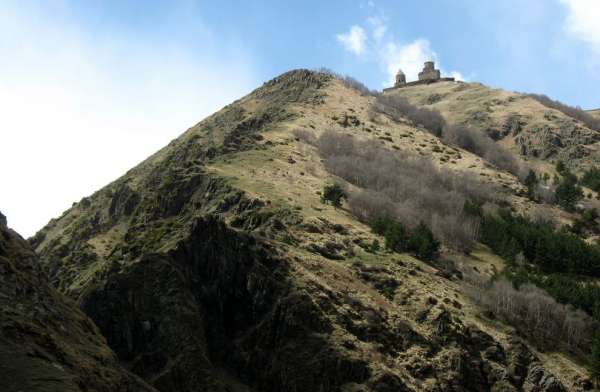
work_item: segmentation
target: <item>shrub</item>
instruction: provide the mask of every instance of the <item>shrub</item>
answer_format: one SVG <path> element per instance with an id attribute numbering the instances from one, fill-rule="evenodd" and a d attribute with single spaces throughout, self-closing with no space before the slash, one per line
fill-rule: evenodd
<path id="1" fill-rule="evenodd" d="M 337 184 L 331 184 L 325 186 L 320 200 L 324 203 L 328 203 L 328 202 L 336 208 L 341 206 L 343 200 L 347 198 L 347 194 L 341 185 Z"/>
<path id="2" fill-rule="evenodd" d="M 531 284 L 522 284 L 518 289 L 505 278 L 499 278 L 483 289 L 483 295 L 478 295 L 483 305 L 502 318 L 535 340 L 538 344 L 548 347 L 554 346 L 558 343 L 564 342 L 571 348 L 579 347 L 587 350 L 591 341 L 592 331 L 598 324 L 582 311 L 556 302 L 547 292 Z"/>
<path id="3" fill-rule="evenodd" d="M 566 170 L 566 167 L 563 161 L 562 160 L 558 160 L 560 161 L 557 161 L 555 168 L 558 173 L 562 175 Z"/>
<path id="4" fill-rule="evenodd" d="M 469 252 L 477 239 L 478 223 L 464 213 L 464 205 L 467 198 L 483 202 L 493 200 L 497 193 L 496 189 L 481 182 L 476 176 L 435 167 L 429 159 L 411 153 L 387 150 L 375 142 L 355 142 L 352 137 L 334 132 L 324 132 L 317 142 L 320 154 L 325 158 L 325 165 L 328 171 L 363 189 L 349 193 L 348 204 L 351 211 L 359 220 L 371 224 L 381 216 L 388 216 L 396 220 L 409 229 L 416 227 L 421 222 L 430 227 L 436 237 L 443 240 L 447 245 L 461 251 Z"/>
<path id="5" fill-rule="evenodd" d="M 378 90 L 373 90 L 369 88 L 361 82 L 354 78 L 349 76 L 340 74 L 326 68 L 318 68 L 317 71 L 331 76 L 342 82 L 346 87 L 353 89 L 357 91 L 362 95 L 369 96 L 375 96 L 379 94 Z"/>
<path id="6" fill-rule="evenodd" d="M 445 128 L 443 134 L 443 140 L 449 144 L 455 145 L 475 154 L 482 157 L 499 168 L 507 171 L 522 179 L 524 169 L 519 161 L 515 158 L 513 154 L 492 140 L 488 135 L 481 131 L 474 128 L 462 125 L 453 125 Z"/>
<path id="7" fill-rule="evenodd" d="M 600 119 L 595 117 L 578 107 L 573 107 L 552 99 L 545 95 L 535 94 L 528 94 L 528 96 L 536 100 L 546 107 L 557 110 L 568 116 L 573 118 L 583 123 L 589 128 L 593 130 L 600 131 Z"/>
<path id="8" fill-rule="evenodd" d="M 373 253 L 375 253 L 379 251 L 380 249 L 380 244 L 378 240 L 376 239 L 374 239 L 371 244 L 369 248 L 369 251 Z"/>
<path id="9" fill-rule="evenodd" d="M 580 183 L 585 186 L 597 192 L 600 192 L 600 169 L 594 167 L 585 172 L 582 177 Z"/>
<path id="10" fill-rule="evenodd" d="M 373 107 L 375 111 L 386 114 L 396 121 L 401 121 L 405 118 L 417 125 L 421 125 L 430 133 L 443 139 L 446 143 L 458 146 L 484 158 L 501 169 L 509 172 L 519 177 L 524 177 L 521 163 L 507 150 L 495 142 L 486 134 L 480 130 L 462 125 L 449 126 L 441 114 L 436 109 L 420 108 L 410 103 L 405 97 L 396 95 L 378 95 Z"/>
<path id="11" fill-rule="evenodd" d="M 441 135 L 446 123 L 442 115 L 437 110 L 425 108 L 420 108 L 412 104 L 404 97 L 396 95 L 378 95 L 374 106 L 375 110 L 385 114 L 397 121 L 407 118 L 417 126 L 422 126 L 432 134 L 439 137 Z"/>

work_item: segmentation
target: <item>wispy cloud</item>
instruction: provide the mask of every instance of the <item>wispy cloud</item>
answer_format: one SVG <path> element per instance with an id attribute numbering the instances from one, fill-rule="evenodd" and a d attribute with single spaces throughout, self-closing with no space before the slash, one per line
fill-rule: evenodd
<path id="1" fill-rule="evenodd" d="M 49 10 L 7 2 L 0 5 L 0 117 L 2 184 L 0 195 L 0 208 L 8 216 L 10 225 L 25 235 L 31 235 L 51 218 L 57 216 L 73 202 L 91 193 L 120 175 L 207 115 L 250 90 L 257 83 L 252 71 L 252 62 L 241 46 L 223 50 L 215 50 L 210 43 L 214 41 L 209 30 L 194 27 L 197 41 L 202 42 L 201 47 L 190 48 L 170 41 L 148 40 L 118 31 L 91 31 L 67 10 L 54 13 Z"/>
<path id="2" fill-rule="evenodd" d="M 400 68 L 406 74 L 408 80 L 416 80 L 424 62 L 431 60 L 439 62 L 438 57 L 427 38 L 419 38 L 411 42 L 401 42 L 388 34 L 387 16 L 372 3 L 370 6 L 374 15 L 367 18 L 363 26 L 353 25 L 347 34 L 337 34 L 338 41 L 349 51 L 359 56 L 370 54 L 369 59 L 378 63 L 381 68 L 385 70 L 387 77 L 382 85 L 388 86 L 394 82 L 395 76 Z M 466 80 L 459 71 L 450 71 L 440 68 L 443 74 L 449 74 L 459 80 Z"/>
<path id="3" fill-rule="evenodd" d="M 359 56 L 365 52 L 366 48 L 367 36 L 364 29 L 357 25 L 353 25 L 347 33 L 339 34 L 336 36 L 338 41 L 343 45 L 345 49 Z"/>
<path id="4" fill-rule="evenodd" d="M 568 13 L 565 26 L 566 30 L 575 37 L 589 44 L 598 56 L 600 56 L 600 3 L 596 0 L 560 0 L 562 4 L 566 7 Z"/>

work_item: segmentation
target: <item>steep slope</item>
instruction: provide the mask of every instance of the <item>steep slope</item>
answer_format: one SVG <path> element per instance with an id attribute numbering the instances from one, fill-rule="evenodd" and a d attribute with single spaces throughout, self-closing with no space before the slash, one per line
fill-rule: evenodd
<path id="1" fill-rule="evenodd" d="M 0 321 L 0 381 L 2 391 L 150 391 L 155 390 L 121 368 L 117 359 L 92 321 L 81 312 L 72 301 L 65 298 L 49 285 L 39 266 L 37 257 L 26 241 L 7 227 L 6 219 L 0 212 L 0 307 L 2 314 Z"/>
<path id="2" fill-rule="evenodd" d="M 580 367 L 560 353 L 536 354 L 509 328 L 482 318 L 457 277 L 405 254 L 366 251 L 364 244 L 379 238 L 347 211 L 320 203 L 322 187 L 334 179 L 327 171 L 317 150 L 308 140 L 330 129 L 363 140 L 376 140 L 383 146 L 432 157 L 435 164 L 457 171 L 470 171 L 486 182 L 503 184 L 508 202 L 526 211 L 534 205 L 514 192 L 522 188 L 515 177 L 465 151 L 448 149 L 435 137 L 407 122 L 397 122 L 383 116 L 375 122 L 369 120 L 372 97 L 360 95 L 329 75 L 301 70 L 284 74 L 193 127 L 176 140 L 113 183 L 80 202 L 38 233 L 33 240 L 51 280 L 60 290 L 76 300 L 98 326 L 123 364 L 161 391 L 271 391 L 532 390 L 559 391 L 572 386 L 584 374 Z M 486 276 L 499 261 L 485 262 L 491 257 L 483 248 L 481 260 L 471 259 Z"/>
<path id="3" fill-rule="evenodd" d="M 600 133 L 588 128 L 582 123 L 554 109 L 549 108 L 527 95 L 490 88 L 478 83 L 465 83 L 442 82 L 426 85 L 413 86 L 395 90 L 391 93 L 407 97 L 411 103 L 438 109 L 453 124 L 467 124 L 478 127 L 505 146 L 529 161 L 534 166 L 545 172 L 553 173 L 552 166 L 557 160 L 563 160 L 576 172 L 600 164 Z"/>
<path id="4" fill-rule="evenodd" d="M 596 109 L 594 110 L 589 110 L 588 112 L 594 116 L 598 118 L 600 118 L 600 109 Z"/>

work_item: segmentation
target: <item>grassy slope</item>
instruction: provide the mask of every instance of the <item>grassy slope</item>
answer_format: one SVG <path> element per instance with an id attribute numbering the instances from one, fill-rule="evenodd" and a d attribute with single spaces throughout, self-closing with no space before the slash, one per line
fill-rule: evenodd
<path id="1" fill-rule="evenodd" d="M 296 211 L 305 222 L 317 227 L 319 232 L 313 232 L 299 226 L 289 228 L 298 243 L 292 246 L 278 242 L 273 243 L 288 256 L 296 283 L 300 287 L 343 293 L 371 309 L 380 309 L 388 321 L 399 317 L 426 339 L 433 339 L 436 333 L 433 321 L 444 306 L 462 323 L 476 325 L 503 344 L 507 342 L 508 327 L 481 318 L 479 309 L 469 299 L 460 281 L 439 276 L 437 269 L 407 255 L 394 255 L 382 251 L 375 254 L 365 252 L 356 242 L 370 243 L 375 237 L 366 226 L 357 221 L 343 208 L 337 209 L 321 204 L 317 192 L 332 179 L 325 170 L 314 147 L 293 138 L 292 131 L 298 129 L 309 131 L 316 136 L 327 129 L 350 133 L 358 138 L 392 137 L 392 141 L 381 141 L 389 148 L 406 149 L 430 156 L 439 164 L 458 170 L 473 171 L 488 181 L 503 183 L 511 189 L 519 189 L 522 185 L 509 173 L 498 171 L 480 158 L 465 151 L 456 151 L 442 145 L 437 138 L 409 124 L 394 123 L 385 118 L 379 118 L 375 124 L 367 119 L 371 97 L 364 97 L 335 81 L 327 88 L 324 105 L 298 103 L 289 109 L 298 116 L 264 128 L 259 144 L 264 149 L 250 149 L 215 157 L 203 169 L 209 174 L 223 179 L 234 188 L 243 190 L 247 198 L 260 200 L 272 208 L 286 208 Z M 59 284 L 64 291 L 76 297 L 94 285 L 94 281 L 111 265 L 110 257 L 133 223 L 125 219 L 89 236 L 85 241 L 89 251 L 97 255 L 96 260 L 84 266 L 74 265 L 62 276 L 76 275 Z M 145 182 L 155 168 L 160 167 L 171 154 L 189 143 L 203 144 L 221 136 L 205 131 L 215 115 L 192 128 L 179 138 L 108 187 L 112 191 L 101 190 L 92 197 L 92 206 L 106 205 L 117 186 L 125 181 L 134 191 L 144 191 Z M 429 95 L 431 89 L 450 97 L 434 105 L 456 121 L 460 120 L 457 106 L 470 102 L 458 98 L 468 94 L 484 101 L 497 96 L 508 98 L 510 93 L 489 90 L 473 85 L 461 92 L 452 92 L 457 86 L 451 83 L 420 87 L 423 91 L 410 91 L 413 100 Z M 80 203 L 48 226 L 39 240 L 37 250 L 44 253 L 66 243 L 73 233 L 81 231 L 77 224 L 90 218 L 90 210 Z M 471 269 L 475 266 L 484 274 L 501 267 L 501 262 L 482 247 L 471 257 L 463 257 L 458 264 Z M 359 277 L 365 268 L 374 269 L 369 273 L 376 278 L 393 278 L 401 283 L 392 301 L 385 298 L 370 281 Z M 561 354 L 557 354 L 562 366 L 554 366 L 555 359 L 550 358 L 548 363 L 568 385 L 583 372 L 579 366 Z M 343 261 L 333 262 L 315 253 L 310 246 L 328 243 L 340 244 Z M 247 117 L 262 109 L 260 99 L 251 95 L 235 103 L 235 107 L 243 107 Z M 362 357 L 378 363 L 381 355 L 375 343 L 360 342 L 357 349 Z M 411 379 L 402 367 L 423 356 L 416 347 L 402 358 L 396 371 Z M 542 110 L 527 100 L 520 100 L 505 110 Z M 361 125 L 344 128 L 338 121 L 344 114 L 358 117 Z M 512 197 L 511 202 L 521 210 L 532 208 L 532 204 L 523 198 Z M 166 251 L 173 243 L 168 234 L 159 240 L 161 251 Z M 428 297 L 435 297 L 440 305 L 431 309 L 427 302 Z M 416 317 L 425 311 L 427 322 L 417 322 Z M 341 330 L 331 338 L 343 340 L 347 338 Z M 430 382 L 412 379 L 416 388 Z M 336 224 L 344 227 L 343 233 L 331 228 Z M 225 219 L 230 220 L 236 216 L 226 214 Z M 442 152 L 433 151 L 436 145 Z"/>
<path id="2" fill-rule="evenodd" d="M 575 172 L 600 163 L 600 139 L 598 133 L 587 128 L 582 124 L 558 111 L 546 107 L 526 95 L 488 87 L 478 83 L 463 83 L 443 82 L 428 85 L 416 86 L 397 90 L 392 94 L 399 94 L 407 97 L 412 103 L 437 108 L 452 123 L 463 123 L 479 127 L 484 130 L 493 129 L 502 132 L 509 117 L 517 115 L 521 123 L 521 130 L 515 134 L 510 133 L 499 142 L 527 160 L 529 164 L 540 172 L 548 172 L 551 176 L 555 173 L 553 167 L 558 158 L 568 163 Z"/>
<path id="3" fill-rule="evenodd" d="M 233 179 L 235 185 L 257 198 L 298 208 L 305 221 L 322 226 L 322 219 L 347 227 L 349 234 L 314 234 L 303 232 L 294 233 L 302 240 L 301 246 L 290 251 L 303 260 L 302 269 L 315 269 L 319 280 L 334 290 L 350 290 L 395 314 L 412 320 L 424 307 L 422 299 L 432 296 L 442 301 L 458 301 L 463 307 L 452 311 L 467 323 L 473 323 L 500 341 L 506 342 L 506 333 L 511 330 L 503 325 L 486 321 L 479 317 L 479 310 L 465 294 L 463 284 L 436 276 L 437 269 L 407 255 L 395 255 L 384 252 L 372 254 L 357 246 L 352 247 L 356 255 L 347 259 L 342 265 L 358 262 L 383 268 L 388 274 L 404 283 L 397 292 L 392 304 L 382 298 L 381 294 L 350 278 L 338 263 L 319 263 L 315 255 L 303 250 L 309 243 L 342 242 L 348 237 L 359 238 L 367 244 L 376 238 L 383 244 L 383 239 L 371 233 L 369 228 L 357 221 L 345 210 L 323 205 L 318 194 L 326 183 L 340 180 L 327 173 L 315 148 L 293 137 L 292 131 L 298 129 L 313 133 L 317 137 L 324 129 L 345 132 L 361 139 L 390 136 L 394 141 L 381 140 L 386 147 L 412 151 L 429 156 L 438 164 L 454 169 L 474 172 L 490 182 L 504 184 L 514 191 L 522 187 L 510 173 L 499 171 L 480 158 L 464 150 L 455 151 L 425 131 L 408 124 L 398 124 L 381 117 L 374 123 L 368 120 L 368 107 L 373 98 L 359 95 L 336 81 L 329 89 L 324 107 L 297 107 L 303 117 L 262 134 L 275 145 L 268 154 L 253 152 L 242 153 L 211 165 L 208 170 Z M 449 253 L 445 256 L 454 259 L 461 270 L 477 270 L 488 277 L 503 268 L 503 261 L 482 245 L 470 257 Z M 561 354 L 555 354 L 554 358 L 548 357 L 549 361 L 560 361 L 560 366 L 552 366 L 554 371 L 568 379 L 574 379 L 585 373 L 579 366 Z M 526 199 L 512 196 L 511 203 L 524 212 L 536 207 Z M 344 128 L 338 122 L 345 114 L 357 117 L 361 122 L 360 126 Z M 412 326 L 427 336 L 433 332 L 416 323 Z M 568 221 L 568 215 L 557 209 L 550 209 L 556 216 Z M 443 152 L 434 152 L 435 146 L 442 148 Z M 399 261 L 406 266 L 398 267 Z M 417 276 L 410 275 L 418 270 Z"/>

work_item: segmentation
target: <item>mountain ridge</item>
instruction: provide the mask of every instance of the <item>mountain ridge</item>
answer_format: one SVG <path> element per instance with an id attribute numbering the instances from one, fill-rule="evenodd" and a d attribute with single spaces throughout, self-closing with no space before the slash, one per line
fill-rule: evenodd
<path id="1" fill-rule="evenodd" d="M 466 150 L 445 145 L 441 140 L 407 119 L 398 121 L 370 110 L 376 98 L 352 89 L 330 74 L 298 70 L 283 74 L 202 121 L 111 184 L 85 198 L 30 239 L 52 284 L 72 299 L 95 321 L 124 366 L 160 390 L 252 390 L 271 391 L 316 390 L 373 391 L 402 390 L 567 390 L 585 377 L 577 362 L 563 356 L 537 353 L 513 332 L 481 318 L 478 309 L 463 288 L 461 280 L 437 264 L 428 263 L 405 254 L 366 250 L 365 244 L 382 239 L 347 209 L 321 204 L 321 193 L 326 184 L 340 179 L 330 174 L 313 141 L 328 130 L 366 141 L 374 141 L 386 149 L 427 157 L 434 165 L 455 172 L 469 171 L 483 182 L 501 186 L 510 205 L 525 214 L 539 207 L 523 195 L 526 189 L 517 177 Z M 442 251 L 459 260 L 465 271 L 475 267 L 487 278 L 504 264 L 484 247 L 475 249 L 476 257 L 460 257 L 448 248 Z M 418 88 L 442 91 L 454 89 L 477 90 L 477 85 L 442 82 Z M 574 216 L 551 206 L 552 215 L 569 222 Z M 410 96 L 411 100 L 421 99 L 429 90 Z M 542 160 L 540 164 L 550 172 L 552 167 Z M 185 336 L 185 342 L 177 342 L 175 336 Z"/>

